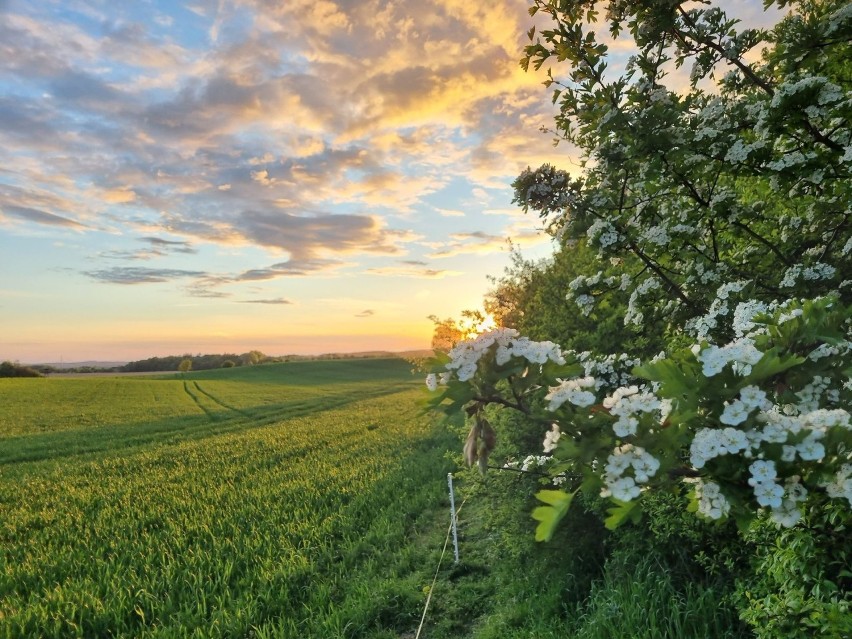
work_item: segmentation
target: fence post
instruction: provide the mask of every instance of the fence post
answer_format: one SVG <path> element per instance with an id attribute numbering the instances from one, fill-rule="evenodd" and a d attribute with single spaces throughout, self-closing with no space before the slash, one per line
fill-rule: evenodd
<path id="1" fill-rule="evenodd" d="M 459 563 L 459 553 L 457 531 L 457 523 L 455 506 L 454 495 L 453 478 L 452 473 L 448 473 L 448 481 L 451 512 L 451 523 L 453 539 L 454 553 L 454 563 Z"/>

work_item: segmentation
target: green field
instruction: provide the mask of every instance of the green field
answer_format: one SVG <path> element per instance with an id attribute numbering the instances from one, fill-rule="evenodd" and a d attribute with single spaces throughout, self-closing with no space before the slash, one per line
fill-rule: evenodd
<path id="1" fill-rule="evenodd" d="M 185 376 L 0 379 L 0 637 L 399 637 L 415 631 L 444 536 L 446 499 L 447 449 L 458 443 L 419 413 L 420 383 L 403 360 L 350 360 L 333 362 L 301 362 L 192 373 Z"/>

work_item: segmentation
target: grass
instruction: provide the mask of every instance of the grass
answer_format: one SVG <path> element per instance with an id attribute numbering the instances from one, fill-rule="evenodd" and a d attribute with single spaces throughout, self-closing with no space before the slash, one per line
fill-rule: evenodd
<path id="1" fill-rule="evenodd" d="M 459 477 L 458 503 L 467 498 L 460 521 L 461 562 L 453 565 L 451 551 L 444 559 L 423 634 L 423 639 L 600 639 L 620 637 L 740 637 L 728 609 L 716 601 L 724 594 L 709 583 L 686 583 L 653 557 L 609 557 L 599 519 L 574 509 L 551 544 L 535 544 L 530 513 L 537 484 L 519 476 L 491 471 L 486 478 L 457 468 L 459 437 L 420 413 L 421 384 L 401 359 L 299 362 L 156 377 L 2 379 L 0 388 L 0 639 L 83 637 L 317 639 L 413 639 L 447 532 L 446 473 L 452 469 Z"/>
<path id="2" fill-rule="evenodd" d="M 399 362 L 375 367 L 364 381 L 357 362 L 322 371 L 306 367 L 327 382 L 318 386 L 277 367 L 244 375 L 199 374 L 177 379 L 33 380 L 34 386 L 6 385 L 2 391 L 63 398 L 62 404 L 41 404 L 68 422 L 55 431 L 17 426 L 14 435 L 6 435 L 0 474 L 0 637 L 395 637 L 415 626 L 424 597 L 423 588 L 437 559 L 433 510 L 444 505 L 447 464 L 443 452 L 455 442 L 418 413 L 417 396 Z M 124 417 L 125 421 L 69 424 L 74 414 Z M 172 419 L 157 412 L 146 422 L 143 413 L 159 402 L 180 408 Z M 199 396 L 187 403 L 184 383 Z"/>

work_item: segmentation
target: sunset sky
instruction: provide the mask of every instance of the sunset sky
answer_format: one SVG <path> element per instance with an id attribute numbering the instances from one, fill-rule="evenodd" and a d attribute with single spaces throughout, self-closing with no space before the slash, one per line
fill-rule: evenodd
<path id="1" fill-rule="evenodd" d="M 122 361 L 166 354 L 261 351 L 271 355 L 428 347 L 432 326 L 427 315 L 452 316 L 479 306 L 490 275 L 500 275 L 508 261 L 507 238 L 533 259 L 552 250 L 538 223 L 512 205 L 510 183 L 523 168 L 550 161 L 572 170 L 570 148 L 555 148 L 539 127 L 552 124 L 553 109 L 541 74 L 524 73 L 517 64 L 531 23 L 526 0 L 289 0 L 149 1 L 0 0 L 0 358 L 31 363 L 96 359 Z"/>

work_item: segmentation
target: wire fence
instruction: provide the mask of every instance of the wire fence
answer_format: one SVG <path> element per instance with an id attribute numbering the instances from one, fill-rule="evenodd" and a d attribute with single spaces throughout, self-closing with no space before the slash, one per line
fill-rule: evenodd
<path id="1" fill-rule="evenodd" d="M 458 547 L 456 529 L 456 524 L 458 516 L 466 502 L 466 498 L 462 501 L 457 510 L 454 507 L 454 491 L 452 481 L 452 476 L 450 473 L 448 480 L 450 494 L 451 510 L 451 520 L 443 547 L 427 597 L 416 634 L 414 639 L 419 639 L 423 628 L 431 600 L 440 571 L 451 537 L 454 537 L 454 551 L 456 564 L 458 561 Z"/>

